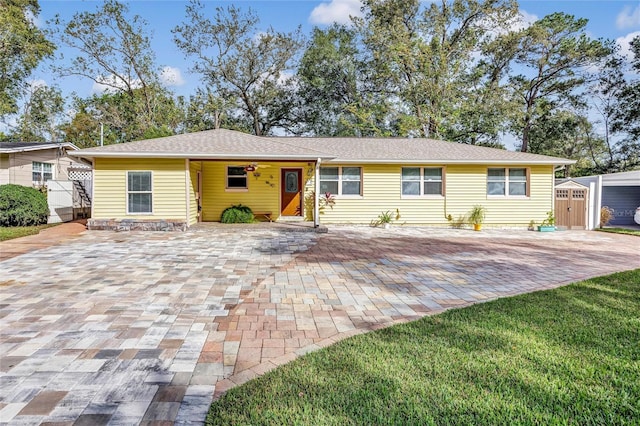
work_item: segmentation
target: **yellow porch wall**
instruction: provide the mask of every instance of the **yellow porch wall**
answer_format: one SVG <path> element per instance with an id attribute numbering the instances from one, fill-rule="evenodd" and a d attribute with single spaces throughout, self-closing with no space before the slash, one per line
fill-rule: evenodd
<path id="1" fill-rule="evenodd" d="M 409 224 L 446 224 L 445 211 L 455 217 L 466 213 L 476 204 L 481 204 L 487 208 L 486 224 L 505 225 L 527 225 L 532 218 L 540 223 L 546 216 L 546 212 L 553 209 L 553 166 L 530 166 L 530 198 L 491 198 L 486 196 L 487 166 L 477 165 L 441 165 L 445 170 L 446 197 L 432 196 L 410 198 L 401 196 L 401 167 L 438 167 L 438 165 L 362 165 L 363 181 L 363 193 L 361 197 L 337 197 L 334 209 L 326 209 L 319 219 L 324 223 L 344 223 L 367 224 L 376 219 L 381 212 L 400 210 L 402 222 Z M 341 166 L 341 164 L 324 164 L 328 167 Z"/>
<path id="2" fill-rule="evenodd" d="M 203 221 L 220 221 L 222 212 L 228 207 L 239 204 L 245 205 L 256 211 L 271 211 L 275 220 L 280 215 L 280 176 L 282 168 L 303 168 L 303 183 L 305 187 L 313 176 L 314 164 L 303 162 L 259 162 L 259 166 L 269 166 L 257 168 L 260 176 L 256 177 L 252 172 L 248 172 L 247 181 L 248 189 L 244 191 L 240 190 L 226 190 L 226 166 L 244 166 L 248 162 L 232 162 L 202 161 L 203 204 Z"/>
<path id="3" fill-rule="evenodd" d="M 197 222 L 197 210 L 198 208 L 196 196 L 197 187 L 198 171 L 201 171 L 202 167 L 202 162 L 198 161 L 191 161 L 189 164 L 189 177 L 190 181 L 189 190 L 189 199 L 190 203 L 189 214 L 189 220 L 188 224 L 191 225 Z"/>
<path id="4" fill-rule="evenodd" d="M 187 220 L 186 168 L 184 159 L 128 159 L 96 158 L 94 162 L 94 193 L 92 218 L 97 219 L 121 219 L 125 218 L 134 219 L 176 219 Z M 127 171 L 153 171 L 152 187 L 153 191 L 153 214 L 149 215 L 140 214 L 128 215 L 126 209 Z"/>

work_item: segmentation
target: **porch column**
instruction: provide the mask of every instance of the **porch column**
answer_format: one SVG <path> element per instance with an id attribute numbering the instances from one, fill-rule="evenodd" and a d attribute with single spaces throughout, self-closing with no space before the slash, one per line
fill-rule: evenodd
<path id="1" fill-rule="evenodd" d="M 314 194 L 314 226 L 316 229 L 320 224 L 319 211 L 320 213 L 319 206 L 320 179 L 320 172 L 321 158 L 318 158 L 316 162 L 315 168 L 314 187 L 315 187 Z"/>

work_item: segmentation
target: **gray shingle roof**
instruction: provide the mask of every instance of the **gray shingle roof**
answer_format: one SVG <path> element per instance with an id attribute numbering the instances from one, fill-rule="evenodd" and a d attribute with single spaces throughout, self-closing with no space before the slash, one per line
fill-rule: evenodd
<path id="1" fill-rule="evenodd" d="M 58 148 L 62 147 L 74 150 L 78 150 L 78 147 L 71 143 L 55 143 L 33 142 L 0 142 L 0 153 L 8 153 L 40 150 L 45 149 Z"/>
<path id="2" fill-rule="evenodd" d="M 329 153 L 301 146 L 296 146 L 281 142 L 278 138 L 260 137 L 240 132 L 222 129 L 217 129 L 126 143 L 110 145 L 82 150 L 74 154 L 86 157 L 160 157 L 183 158 L 220 158 L 291 159 L 316 159 L 320 157 L 332 157 Z"/>
<path id="3" fill-rule="evenodd" d="M 324 138 L 302 137 L 261 137 L 230 130 L 219 129 L 87 149 L 76 151 L 73 155 L 89 158 L 98 157 L 152 157 L 204 159 L 253 159 L 257 160 L 280 159 L 292 159 L 309 160 L 318 158 L 335 163 L 405 163 L 445 164 L 572 164 L 574 160 L 462 144 L 422 138 Z"/>

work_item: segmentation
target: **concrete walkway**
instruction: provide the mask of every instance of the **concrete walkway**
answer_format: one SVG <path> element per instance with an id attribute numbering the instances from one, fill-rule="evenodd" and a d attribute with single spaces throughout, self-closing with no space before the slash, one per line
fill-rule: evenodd
<path id="1" fill-rule="evenodd" d="M 362 227 L 331 227 L 328 234 L 288 232 L 284 229 L 203 227 L 183 233 L 138 233 L 86 232 L 56 245 L 0 261 L 0 382 L 0 421 L 11 424 L 201 424 L 212 399 L 236 384 L 242 383 L 303 354 L 357 333 L 490 299 L 557 286 L 593 276 L 640 267 L 638 237 L 591 232 L 540 232 L 487 230 L 480 233 L 458 230 L 402 227 L 385 230 Z"/>

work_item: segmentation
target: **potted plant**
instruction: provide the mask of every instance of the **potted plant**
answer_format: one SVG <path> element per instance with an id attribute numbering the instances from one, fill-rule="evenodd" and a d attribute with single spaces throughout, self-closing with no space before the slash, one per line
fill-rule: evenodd
<path id="1" fill-rule="evenodd" d="M 395 212 L 389 211 L 383 212 L 379 214 L 377 220 L 372 221 L 371 226 L 377 227 L 381 226 L 385 229 L 389 229 L 393 221 L 396 221 L 400 219 L 400 213 L 398 208 Z"/>
<path id="2" fill-rule="evenodd" d="M 547 214 L 547 219 L 543 220 L 540 226 L 538 226 L 538 231 L 541 232 L 552 232 L 556 230 L 555 223 L 555 219 L 554 212 L 552 211 L 548 211 Z"/>
<path id="3" fill-rule="evenodd" d="M 486 214 L 486 208 L 481 205 L 475 205 L 472 209 L 469 214 L 469 221 L 474 227 L 474 231 L 480 231 L 482 227 L 482 223 L 484 222 Z"/>

